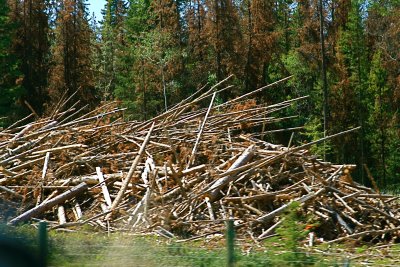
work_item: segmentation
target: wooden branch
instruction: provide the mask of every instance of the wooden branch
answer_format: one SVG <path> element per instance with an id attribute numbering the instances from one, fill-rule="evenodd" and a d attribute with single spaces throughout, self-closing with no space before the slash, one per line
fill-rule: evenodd
<path id="1" fill-rule="evenodd" d="M 126 177 L 123 182 L 123 184 L 118 193 L 111 206 L 111 211 L 112 211 L 118 206 L 121 201 L 133 175 L 136 168 L 145 150 L 145 148 L 150 139 L 150 137 L 155 125 L 155 122 L 153 122 L 149 131 L 146 137 L 139 150 L 138 154 L 135 158 L 132 164 Z M 110 219 L 112 215 L 112 212 L 106 216 L 106 220 Z"/>
<path id="2" fill-rule="evenodd" d="M 46 179 L 45 180 L 46 176 L 48 167 L 48 163 L 50 158 L 50 152 L 47 152 L 45 156 L 44 163 L 43 167 L 41 180 L 45 183 Z"/>
<path id="3" fill-rule="evenodd" d="M 39 151 L 35 151 L 32 153 L 33 155 L 37 154 L 41 154 L 49 152 L 63 151 L 67 149 L 74 148 L 87 148 L 87 146 L 82 144 L 74 144 L 70 145 L 61 147 L 52 148 L 44 150 Z"/>
<path id="4" fill-rule="evenodd" d="M 265 231 L 259 236 L 258 236 L 257 240 L 261 241 L 262 240 L 266 237 L 270 235 L 283 221 L 283 220 L 284 219 L 280 220 Z"/>
<path id="5" fill-rule="evenodd" d="M 367 165 L 368 164 L 363 164 L 363 166 L 367 174 L 367 176 L 371 182 L 375 191 L 379 194 L 380 194 L 380 191 L 378 186 Z"/>
<path id="6" fill-rule="evenodd" d="M 279 215 L 285 211 L 290 205 L 292 203 L 289 203 L 285 204 L 271 212 L 260 217 L 256 219 L 256 222 L 261 223 L 268 221 Z M 314 193 L 315 192 L 312 192 L 306 195 L 296 199 L 294 200 L 300 202 L 298 203 L 303 203 L 313 198 L 314 198 L 320 194 L 326 189 L 322 188 L 321 189 Z"/>
<path id="7" fill-rule="evenodd" d="M 379 235 L 391 232 L 400 231 L 400 227 L 398 227 L 394 228 L 381 230 L 373 230 L 365 231 L 358 233 L 353 234 L 335 239 L 330 241 L 325 242 L 326 244 L 330 244 L 339 242 L 344 240 L 357 238 L 360 237 L 367 235 Z"/>
<path id="8" fill-rule="evenodd" d="M 96 171 L 99 182 L 101 185 L 103 195 L 106 203 L 108 207 L 108 209 L 110 209 L 112 204 L 111 198 L 106 184 L 104 179 L 103 174 L 100 167 L 96 167 Z"/>
<path id="9" fill-rule="evenodd" d="M 210 112 L 213 105 L 214 100 L 216 95 L 216 93 L 213 93 L 211 101 L 208 109 L 204 118 L 201 126 L 198 133 L 195 144 L 192 150 L 187 167 L 188 168 L 193 164 L 194 158 L 197 151 L 198 146 L 200 141 L 201 136 L 204 130 L 205 125 Z"/>

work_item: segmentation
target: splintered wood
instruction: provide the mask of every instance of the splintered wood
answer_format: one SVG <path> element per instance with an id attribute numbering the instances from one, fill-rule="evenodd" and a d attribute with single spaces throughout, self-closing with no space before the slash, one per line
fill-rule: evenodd
<path id="1" fill-rule="evenodd" d="M 271 105 L 264 105 L 245 99 L 279 82 L 220 104 L 214 103 L 216 94 L 231 87 L 222 88 L 225 80 L 208 90 L 204 88 L 159 116 L 144 122 L 123 120 L 123 109 L 117 108 L 117 103 L 108 103 L 84 115 L 73 107 L 30 123 L 31 115 L 0 131 L 0 199 L 1 219 L 16 224 L 33 220 L 46 220 L 55 228 L 77 227 L 88 224 L 101 230 L 153 232 L 169 238 L 190 235 L 191 239 L 224 232 L 224 221 L 234 218 L 238 235 L 249 240 L 259 241 L 274 235 L 275 229 L 280 226 L 292 201 L 300 202 L 302 214 L 313 222 L 313 239 L 323 242 L 334 242 L 349 239 L 357 239 L 370 242 L 395 241 L 399 233 L 400 217 L 397 197 L 382 194 L 352 181 L 351 171 L 355 166 L 324 163 L 308 151 L 311 145 L 357 130 L 348 130 L 302 146 L 286 147 L 266 142 L 270 132 L 298 130 L 302 128 L 278 129 L 272 124 L 292 117 L 275 117 L 282 110 L 306 98 L 299 98 Z"/>

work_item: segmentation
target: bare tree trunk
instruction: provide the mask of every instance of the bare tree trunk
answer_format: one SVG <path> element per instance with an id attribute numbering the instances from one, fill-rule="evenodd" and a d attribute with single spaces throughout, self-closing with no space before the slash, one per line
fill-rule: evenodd
<path id="1" fill-rule="evenodd" d="M 328 120 L 328 90 L 327 79 L 325 46 L 324 29 L 324 24 L 323 5 L 323 1 L 319 0 L 320 30 L 321 45 L 322 67 L 323 90 L 323 106 L 324 128 L 324 136 L 325 138 L 327 134 Z M 326 144 L 324 141 L 324 161 L 326 161 Z"/>
<path id="2" fill-rule="evenodd" d="M 165 110 L 167 113 L 168 109 L 167 102 L 166 85 L 165 78 L 164 69 L 164 65 L 162 62 L 161 67 L 161 72 L 162 78 L 163 90 L 164 98 Z"/>

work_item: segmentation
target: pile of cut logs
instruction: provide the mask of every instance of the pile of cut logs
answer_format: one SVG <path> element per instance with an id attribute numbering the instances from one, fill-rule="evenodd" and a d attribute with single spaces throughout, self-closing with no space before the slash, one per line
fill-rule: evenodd
<path id="1" fill-rule="evenodd" d="M 279 111 L 303 101 L 303 97 L 271 105 L 263 105 L 250 100 L 260 92 L 288 79 L 287 78 L 221 104 L 215 104 L 215 95 L 231 87 L 223 87 L 225 80 L 209 89 L 205 88 L 155 118 L 143 122 L 123 120 L 124 109 L 117 108 L 116 103 L 108 103 L 84 115 L 74 105 L 67 109 L 68 99 L 60 104 L 50 116 L 32 121 L 31 115 L 0 131 L 0 194 L 1 218 L 13 225 L 31 221 L 46 220 L 54 228 L 75 229 L 88 224 L 101 230 L 151 232 L 170 238 L 188 236 L 192 239 L 224 232 L 226 219 L 234 219 L 238 235 L 249 240 L 259 241 L 275 235 L 275 230 L 285 219 L 284 215 L 294 201 L 300 204 L 302 215 L 312 222 L 314 235 L 324 242 L 334 242 L 346 239 L 358 239 L 371 242 L 394 241 L 400 232 L 400 217 L 398 197 L 383 194 L 354 182 L 350 175 L 354 165 L 336 165 L 323 161 L 312 155 L 308 149 L 312 146 L 344 134 L 350 134 L 358 129 L 348 130 L 316 141 L 298 146 L 282 146 L 264 142 L 269 133 L 283 131 L 294 132 L 302 127 L 268 130 L 273 123 L 291 118 L 274 117 Z M 206 102 L 210 103 L 207 108 L 198 108 Z"/>

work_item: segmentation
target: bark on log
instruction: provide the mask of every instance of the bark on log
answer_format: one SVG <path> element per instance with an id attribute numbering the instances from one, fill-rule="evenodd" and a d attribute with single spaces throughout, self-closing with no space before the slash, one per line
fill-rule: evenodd
<path id="1" fill-rule="evenodd" d="M 208 191 L 210 192 L 209 197 L 211 202 L 215 201 L 219 193 L 219 190 L 230 182 L 234 180 L 236 176 L 237 175 L 230 175 L 219 179 L 213 184 L 211 186 Z M 254 154 L 255 146 L 251 144 L 241 155 L 232 165 L 227 171 L 228 172 L 229 172 L 244 165 L 250 161 Z"/>
<path id="2" fill-rule="evenodd" d="M 59 204 L 64 202 L 82 193 L 88 189 L 88 188 L 87 184 L 83 183 L 82 183 L 77 186 L 69 190 L 54 198 L 49 200 L 46 202 L 44 202 L 32 209 L 27 211 L 13 219 L 8 223 L 11 225 L 15 225 L 21 222 L 27 221 L 27 220 L 44 212 Z"/>

